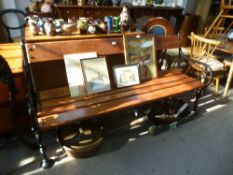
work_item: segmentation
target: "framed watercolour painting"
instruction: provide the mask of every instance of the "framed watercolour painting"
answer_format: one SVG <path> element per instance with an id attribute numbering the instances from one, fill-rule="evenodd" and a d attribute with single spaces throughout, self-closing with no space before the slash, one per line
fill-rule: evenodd
<path id="1" fill-rule="evenodd" d="M 140 68 L 140 76 L 141 80 L 150 78 L 157 77 L 156 57 L 155 46 L 155 40 L 153 35 L 143 35 L 129 36 L 125 36 L 124 34 L 124 48 L 125 60 L 126 64 L 139 64 Z"/>
<path id="2" fill-rule="evenodd" d="M 83 74 L 80 61 L 82 59 L 91 58 L 95 58 L 97 57 L 97 53 L 95 52 L 87 52 L 83 53 L 79 53 L 69 54 L 64 55 L 64 60 L 66 71 L 67 78 L 69 86 L 71 98 L 72 97 L 82 96 L 86 94 L 85 89 Z"/>
<path id="3" fill-rule="evenodd" d="M 114 73 L 115 81 L 117 88 L 129 86 L 135 85 L 140 83 L 139 70 L 139 65 L 137 64 L 129 64 L 131 65 L 126 65 L 116 66 L 112 69 L 114 69 Z"/>
<path id="4" fill-rule="evenodd" d="M 99 58 L 82 59 L 81 61 L 80 59 L 83 72 L 86 90 L 87 92 L 87 94 L 91 94 L 109 90 L 111 89 L 110 85 L 110 81 L 108 71 L 105 57 L 97 57 Z"/>

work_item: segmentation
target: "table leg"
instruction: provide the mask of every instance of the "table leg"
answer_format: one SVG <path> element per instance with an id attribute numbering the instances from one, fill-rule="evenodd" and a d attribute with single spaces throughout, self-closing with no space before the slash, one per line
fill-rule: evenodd
<path id="1" fill-rule="evenodd" d="M 223 97 L 226 97 L 227 94 L 229 89 L 233 74 L 233 62 L 232 60 L 231 66 L 229 71 L 227 80 L 224 91 Z"/>

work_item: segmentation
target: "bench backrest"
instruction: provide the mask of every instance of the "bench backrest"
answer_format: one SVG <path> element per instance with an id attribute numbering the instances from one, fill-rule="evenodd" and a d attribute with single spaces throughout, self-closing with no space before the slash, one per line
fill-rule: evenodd
<path id="1" fill-rule="evenodd" d="M 113 74 L 113 66 L 118 65 L 124 64 L 124 57 L 123 36 L 108 38 L 82 39 L 80 40 L 73 40 L 54 42 L 42 42 L 30 43 L 26 44 L 27 56 L 30 66 L 38 95 L 39 99 L 46 99 L 53 98 L 70 95 L 66 73 L 64 61 L 64 55 L 67 54 L 79 53 L 88 52 L 97 52 L 98 55 L 102 55 L 106 57 L 107 65 L 110 78 L 110 83 L 111 87 L 115 87 L 114 79 Z M 156 48 L 160 50 L 160 49 L 171 48 L 176 48 L 180 47 L 180 40 L 178 36 L 168 36 L 164 37 L 156 37 Z"/>
<path id="2" fill-rule="evenodd" d="M 67 41 L 51 42 L 31 43 L 26 45 L 28 57 L 30 64 L 37 91 L 39 92 L 40 98 L 45 98 L 49 93 L 51 97 L 55 97 L 57 95 L 63 96 L 69 94 L 68 84 L 67 79 L 64 61 L 64 55 L 67 54 L 79 53 L 88 52 L 97 52 L 98 55 L 102 55 L 106 57 L 110 79 L 111 86 L 114 86 L 113 76 L 112 71 L 112 67 L 117 64 L 124 64 L 123 47 L 122 37 L 117 38 L 94 39 L 90 40 L 71 40 Z"/>

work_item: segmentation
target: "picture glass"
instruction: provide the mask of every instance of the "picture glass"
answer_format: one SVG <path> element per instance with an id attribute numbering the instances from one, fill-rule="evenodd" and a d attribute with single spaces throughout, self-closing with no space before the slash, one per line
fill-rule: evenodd
<path id="1" fill-rule="evenodd" d="M 95 52 L 87 52 L 83 53 L 79 53 L 69 54 L 64 55 L 64 60 L 66 71 L 67 78 L 69 86 L 71 98 L 72 97 L 82 96 L 86 94 L 85 90 L 84 79 L 80 61 L 82 59 L 91 58 L 95 58 L 97 57 L 97 53 Z"/>
<path id="2" fill-rule="evenodd" d="M 108 71 L 106 61 L 107 60 L 103 57 L 99 57 L 101 58 L 82 59 L 81 61 L 81 65 L 83 70 L 85 83 L 87 92 L 89 94 L 105 91 L 110 90 L 110 83 Z"/>
<path id="3" fill-rule="evenodd" d="M 137 64 L 133 64 L 135 65 L 130 65 L 118 66 L 114 67 L 114 72 L 116 83 L 116 85 L 118 88 L 121 87 L 129 86 L 138 84 L 140 83 L 139 70 L 139 65 Z"/>
<path id="4" fill-rule="evenodd" d="M 139 64 L 140 66 L 140 75 L 141 79 L 146 79 L 150 78 L 157 77 L 156 59 L 155 50 L 155 44 L 153 35 L 138 35 L 136 36 L 124 36 L 124 42 L 125 58 L 125 62 L 128 64 Z"/>

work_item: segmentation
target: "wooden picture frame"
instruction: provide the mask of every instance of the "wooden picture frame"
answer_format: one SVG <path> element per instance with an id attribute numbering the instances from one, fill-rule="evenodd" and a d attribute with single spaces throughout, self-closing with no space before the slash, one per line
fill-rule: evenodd
<path id="1" fill-rule="evenodd" d="M 117 89 L 118 88 L 140 84 L 139 67 L 139 65 L 137 64 L 129 64 L 131 65 L 126 65 L 114 66 L 113 68 L 114 76 Z"/>
<path id="2" fill-rule="evenodd" d="M 96 57 L 98 58 L 83 59 L 79 61 L 81 61 L 81 65 L 83 72 L 84 80 L 87 93 L 87 94 L 91 94 L 100 92 L 107 91 L 111 89 L 109 76 L 107 67 L 106 58 L 104 57 Z"/>
<path id="3" fill-rule="evenodd" d="M 66 71 L 67 79 L 69 86 L 70 93 L 71 97 L 75 97 L 82 96 L 86 95 L 84 79 L 80 61 L 82 59 L 92 58 L 96 58 L 97 57 L 97 53 L 95 52 L 86 52 L 82 53 L 64 54 L 64 60 Z"/>
<path id="4" fill-rule="evenodd" d="M 129 36 L 123 35 L 124 44 L 125 64 L 139 64 L 140 68 L 140 76 L 141 80 L 153 78 L 158 76 L 156 62 L 157 62 L 156 55 L 155 40 L 154 35 L 142 35 Z"/>

